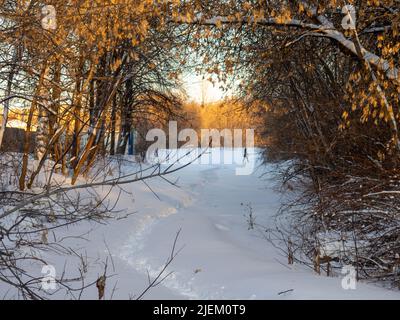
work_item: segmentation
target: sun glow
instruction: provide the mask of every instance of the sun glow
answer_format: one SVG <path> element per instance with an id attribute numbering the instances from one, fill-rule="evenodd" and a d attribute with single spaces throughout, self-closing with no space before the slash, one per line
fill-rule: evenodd
<path id="1" fill-rule="evenodd" d="M 184 79 L 184 84 L 187 95 L 189 100 L 197 103 L 204 104 L 211 103 L 223 100 L 228 96 L 228 92 L 226 92 L 221 88 L 224 84 L 217 81 L 212 82 L 209 80 L 210 76 L 208 75 L 204 75 L 188 74 Z"/>

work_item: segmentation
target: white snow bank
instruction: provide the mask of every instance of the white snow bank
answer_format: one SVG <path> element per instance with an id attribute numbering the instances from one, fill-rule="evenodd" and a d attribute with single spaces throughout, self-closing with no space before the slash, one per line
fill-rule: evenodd
<path id="1" fill-rule="evenodd" d="M 169 179 L 178 183 L 179 189 L 162 179 L 155 179 L 148 182 L 152 190 L 159 196 L 158 200 L 145 183 L 139 183 L 123 186 L 123 192 L 119 195 L 120 189 L 115 189 L 110 196 L 110 200 L 120 198 L 118 209 L 123 211 L 119 217 L 123 217 L 128 213 L 136 213 L 123 219 L 112 221 L 106 225 L 83 223 L 63 231 L 68 236 L 82 234 L 86 240 L 68 239 L 69 244 L 84 253 L 90 263 L 89 280 L 96 280 L 101 273 L 102 263 L 107 256 L 112 256 L 108 269 L 114 276 L 107 281 L 106 298 L 127 299 L 140 293 L 146 286 L 148 276 L 155 277 L 169 255 L 177 230 L 182 230 L 177 246 L 181 251 L 168 270 L 174 272 L 162 284 L 148 293 L 144 298 L 153 299 L 400 299 L 400 292 L 360 283 L 356 290 L 344 290 L 341 285 L 342 279 L 315 275 L 312 271 L 301 265 L 288 266 L 286 257 L 263 238 L 259 230 L 248 230 L 246 206 L 251 206 L 257 222 L 268 227 L 273 227 L 274 216 L 281 203 L 281 195 L 274 191 L 276 186 L 272 174 L 268 173 L 260 178 L 263 173 L 272 169 L 259 167 L 251 176 L 239 176 L 235 174 L 235 165 L 224 164 L 206 165 L 196 164 L 176 173 Z M 63 256 L 48 257 L 61 271 L 66 261 L 69 268 L 76 268 L 79 260 Z M 88 299 L 95 299 L 97 295 L 96 288 L 91 288 L 82 297 Z M 0 294 L 8 289 L 0 282 Z M 92 228 L 92 232 L 86 234 Z"/>

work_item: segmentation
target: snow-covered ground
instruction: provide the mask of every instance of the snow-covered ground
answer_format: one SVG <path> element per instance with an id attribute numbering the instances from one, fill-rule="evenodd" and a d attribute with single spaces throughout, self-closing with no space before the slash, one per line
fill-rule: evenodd
<path id="1" fill-rule="evenodd" d="M 168 269 L 173 272 L 163 283 L 146 294 L 144 299 L 400 299 L 400 292 L 387 290 L 373 285 L 359 283 L 356 290 L 344 290 L 341 284 L 342 278 L 319 276 L 303 265 L 287 266 L 287 258 L 263 237 L 261 230 L 250 230 L 246 216 L 250 205 L 258 223 L 273 228 L 275 214 L 280 205 L 282 195 L 275 191 L 276 184 L 271 167 L 260 167 L 250 176 L 236 176 L 234 165 L 204 165 L 196 164 L 177 172 L 169 179 L 177 182 L 177 187 L 160 178 L 148 181 L 149 186 L 139 183 L 124 186 L 123 191 L 116 189 L 109 195 L 109 200 L 120 198 L 117 209 L 122 210 L 119 216 L 123 217 L 128 213 L 135 214 L 101 225 L 91 224 L 92 231 L 86 235 L 88 223 L 68 228 L 68 235 L 84 234 L 85 240 L 67 240 L 88 257 L 90 277 L 94 280 L 100 275 L 102 263 L 107 256 L 113 256 L 108 262 L 108 272 L 114 275 L 107 282 L 105 299 L 128 299 L 141 293 L 148 283 L 148 275 L 152 278 L 158 274 L 169 255 L 177 232 L 181 230 L 176 248 L 181 250 Z M 49 256 L 50 261 L 62 270 L 67 259 L 67 268 L 77 268 L 77 260 Z M 96 298 L 97 292 L 95 287 L 89 289 L 82 297 L 88 299 Z"/>

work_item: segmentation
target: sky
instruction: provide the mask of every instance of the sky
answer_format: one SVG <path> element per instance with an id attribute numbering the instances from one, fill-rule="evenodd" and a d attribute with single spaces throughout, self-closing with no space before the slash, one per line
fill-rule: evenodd
<path id="1" fill-rule="evenodd" d="M 195 73 L 191 73 L 184 76 L 183 77 L 184 86 L 187 93 L 190 101 L 202 103 L 204 99 L 204 103 L 210 103 L 222 100 L 230 93 L 223 92 L 220 88 L 221 84 L 217 82 L 214 84 L 207 80 L 203 80 L 203 75 L 196 75 Z M 207 79 L 211 76 L 205 74 L 204 78 Z"/>

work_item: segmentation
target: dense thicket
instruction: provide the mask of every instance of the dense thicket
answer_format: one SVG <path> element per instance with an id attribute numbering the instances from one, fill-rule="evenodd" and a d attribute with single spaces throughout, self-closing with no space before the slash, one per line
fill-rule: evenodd
<path id="1" fill-rule="evenodd" d="M 323 35 L 296 31 L 292 33 L 284 31 L 273 33 L 260 30 L 248 36 L 249 42 L 258 45 L 258 50 L 250 50 L 247 56 L 249 63 L 246 93 L 251 95 L 253 102 L 264 101 L 268 107 L 264 115 L 265 131 L 269 146 L 265 154 L 267 160 L 291 160 L 286 163 L 283 178 L 288 191 L 300 186 L 304 191 L 300 197 L 283 208 L 282 213 L 291 216 L 294 228 L 286 233 L 287 241 L 293 247 L 289 251 L 301 252 L 314 260 L 314 264 L 319 263 L 325 255 L 341 259 L 336 265 L 353 264 L 357 269 L 359 277 L 389 279 L 399 284 L 400 219 L 398 194 L 399 174 L 398 124 L 399 120 L 399 85 L 397 76 L 393 79 L 366 61 L 364 50 L 374 53 L 386 60 L 393 69 L 398 65 L 398 21 L 400 6 L 390 1 L 369 2 L 356 2 L 357 26 L 356 31 L 342 31 L 342 17 L 337 7 L 320 6 L 320 14 L 331 20 L 333 26 L 363 50 L 363 56 L 348 50 L 343 44 Z"/>

